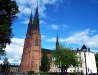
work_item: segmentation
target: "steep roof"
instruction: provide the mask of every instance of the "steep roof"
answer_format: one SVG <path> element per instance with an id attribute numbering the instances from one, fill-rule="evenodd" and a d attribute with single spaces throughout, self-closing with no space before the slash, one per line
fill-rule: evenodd
<path id="1" fill-rule="evenodd" d="M 45 50 L 47 53 L 48 54 L 52 54 L 52 53 L 54 50 L 42 48 L 41 49 L 42 54 Z"/>

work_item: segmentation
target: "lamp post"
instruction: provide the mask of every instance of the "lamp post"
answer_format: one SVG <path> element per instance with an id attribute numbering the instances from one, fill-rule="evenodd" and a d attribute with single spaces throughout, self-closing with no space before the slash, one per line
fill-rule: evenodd
<path id="1" fill-rule="evenodd" d="M 87 75 L 87 68 L 86 57 L 86 53 L 85 55 L 86 49 L 82 50 L 84 51 L 85 63 L 86 75 Z"/>

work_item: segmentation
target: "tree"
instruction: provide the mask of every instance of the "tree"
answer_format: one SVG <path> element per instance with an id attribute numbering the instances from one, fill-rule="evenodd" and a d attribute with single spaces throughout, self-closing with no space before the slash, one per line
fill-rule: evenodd
<path id="1" fill-rule="evenodd" d="M 9 71 L 9 62 L 7 58 L 5 58 L 1 67 L 2 68 L 2 72 L 6 72 Z"/>
<path id="2" fill-rule="evenodd" d="M 97 72 L 98 70 L 98 51 L 95 55 L 96 64 L 97 68 Z"/>
<path id="3" fill-rule="evenodd" d="M 46 72 L 50 70 L 50 65 L 46 51 L 44 51 L 42 55 L 41 62 L 40 70 L 44 72 Z"/>
<path id="4" fill-rule="evenodd" d="M 61 68 L 61 72 L 65 72 L 66 71 L 67 73 L 67 69 L 71 66 L 75 66 L 73 67 L 79 66 L 81 62 L 79 60 L 78 62 L 79 55 L 78 57 L 76 53 L 73 49 L 65 47 L 62 45 L 58 45 L 56 50 L 54 51 L 53 56 L 54 58 L 55 56 L 55 59 L 54 64 L 59 65 L 59 68 Z"/>
<path id="5" fill-rule="evenodd" d="M 5 50 L 6 46 L 6 45 L 11 43 L 11 39 L 13 35 L 12 32 L 12 28 L 11 27 L 12 23 L 16 20 L 17 16 L 17 15 L 19 12 L 18 6 L 17 5 L 15 1 L 13 0 L 0 0 L 0 52 L 3 51 L 4 53 L 2 54 L 5 54 L 4 48 Z"/>

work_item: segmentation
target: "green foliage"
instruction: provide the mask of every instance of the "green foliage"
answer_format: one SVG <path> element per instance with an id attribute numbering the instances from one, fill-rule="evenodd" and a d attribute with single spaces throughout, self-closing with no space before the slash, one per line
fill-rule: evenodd
<path id="1" fill-rule="evenodd" d="M 5 58 L 3 62 L 3 64 L 6 64 L 4 65 L 9 64 L 8 58 Z"/>
<path id="2" fill-rule="evenodd" d="M 98 51 L 95 55 L 95 57 L 97 69 L 98 71 Z"/>
<path id="3" fill-rule="evenodd" d="M 50 65 L 46 51 L 44 51 L 41 59 L 41 63 L 40 70 L 44 72 L 46 72 L 50 70 Z"/>
<path id="4" fill-rule="evenodd" d="M 6 55 L 5 50 L 0 49 L 2 50 L 0 50 L 0 55 L 2 56 Z"/>
<path id="5" fill-rule="evenodd" d="M 45 73 L 44 73 L 40 73 L 40 75 L 49 75 Z"/>
<path id="6" fill-rule="evenodd" d="M 32 75 L 33 74 L 34 75 L 35 72 L 33 71 L 28 71 L 28 75 Z"/>
<path id="7" fill-rule="evenodd" d="M 12 23 L 16 20 L 17 16 L 16 14 L 20 13 L 19 12 L 18 6 L 17 5 L 15 1 L 13 0 L 0 0 L 0 53 L 2 49 L 3 51 L 4 49 L 6 46 L 6 45 L 11 43 L 11 39 L 13 35 L 12 32 L 12 28 L 11 27 Z M 2 53 L 5 54 L 5 53 L 6 52 Z"/>
<path id="8" fill-rule="evenodd" d="M 74 75 L 81 75 L 81 73 L 80 72 L 77 72 L 73 73 L 70 74 Z"/>
<path id="9" fill-rule="evenodd" d="M 64 68 L 67 72 L 67 69 L 70 68 L 68 67 L 73 65 L 75 68 L 75 66 L 79 66 L 80 62 L 81 61 L 78 61 L 79 56 L 77 56 L 76 52 L 74 52 L 76 51 L 71 48 L 64 47 L 63 45 L 58 45 L 56 50 L 54 51 L 53 56 L 54 58 L 55 56 L 55 59 L 54 64 L 59 65 L 60 65 L 60 68 Z"/>
<path id="10" fill-rule="evenodd" d="M 7 58 L 5 58 L 1 67 L 2 68 L 2 72 L 9 71 L 9 62 Z"/>

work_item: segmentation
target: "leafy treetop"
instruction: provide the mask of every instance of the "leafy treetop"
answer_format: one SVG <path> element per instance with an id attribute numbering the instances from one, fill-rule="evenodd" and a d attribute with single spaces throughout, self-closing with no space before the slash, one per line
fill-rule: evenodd
<path id="1" fill-rule="evenodd" d="M 53 56 L 54 58 L 55 56 L 55 59 L 54 64 L 59 65 L 61 65 L 58 67 L 63 68 L 67 71 L 67 70 L 69 67 L 70 66 L 75 66 L 73 67 L 78 66 L 79 66 L 81 62 L 82 61 L 78 61 L 79 56 L 77 56 L 76 52 L 74 52 L 76 51 L 71 48 L 64 47 L 64 46 L 60 44 L 61 45 L 58 45 L 56 50 L 54 51 Z"/>

